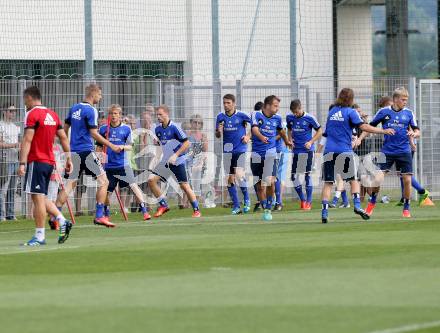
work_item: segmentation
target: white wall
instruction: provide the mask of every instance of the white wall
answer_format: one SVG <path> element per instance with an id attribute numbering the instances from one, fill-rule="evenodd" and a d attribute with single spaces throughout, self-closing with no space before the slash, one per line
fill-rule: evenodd
<path id="1" fill-rule="evenodd" d="M 343 6 L 338 8 L 338 45 L 338 57 L 339 87 L 342 88 L 346 86 L 353 88 L 355 92 L 356 101 L 366 112 L 371 113 L 373 88 L 373 70 L 372 27 L 371 10 L 369 5 Z"/>

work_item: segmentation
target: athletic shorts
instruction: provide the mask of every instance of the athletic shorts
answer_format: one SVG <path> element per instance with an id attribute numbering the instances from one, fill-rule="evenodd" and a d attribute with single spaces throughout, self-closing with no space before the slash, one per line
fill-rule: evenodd
<path id="1" fill-rule="evenodd" d="M 302 174 L 309 173 L 312 171 L 314 152 L 312 151 L 308 151 L 310 152 L 297 153 L 293 153 L 292 161 L 292 165 L 291 176 L 292 181 L 295 181 L 296 177 L 294 176 L 297 174 Z"/>
<path id="2" fill-rule="evenodd" d="M 109 183 L 109 185 L 107 191 L 109 192 L 113 192 L 119 183 L 119 188 L 124 188 L 129 187 L 130 184 L 132 184 L 136 183 L 133 171 L 129 166 L 124 167 L 126 168 L 109 168 L 105 170 Z"/>
<path id="3" fill-rule="evenodd" d="M 396 166 L 396 170 L 400 172 L 402 174 L 413 174 L 412 158 L 412 154 L 411 153 L 407 153 L 405 154 L 393 155 L 389 155 L 385 154 L 386 159 L 386 163 L 381 163 L 379 166 L 381 170 L 386 172 L 390 171 L 394 163 Z"/>
<path id="4" fill-rule="evenodd" d="M 278 160 L 276 155 L 271 155 L 264 157 L 259 156 L 261 155 L 253 155 L 251 159 L 251 168 L 253 176 L 258 178 L 258 180 L 263 180 L 269 177 L 274 177 L 277 175 L 278 165 Z"/>
<path id="5" fill-rule="evenodd" d="M 54 168 L 54 166 L 46 163 L 40 162 L 35 162 L 28 163 L 25 178 L 25 192 L 32 194 L 40 194 L 47 195 L 51 176 Z"/>
<path id="6" fill-rule="evenodd" d="M 174 176 L 179 184 L 182 183 L 188 183 L 188 179 L 187 170 L 184 163 L 178 165 L 168 164 L 169 163 L 165 164 L 160 163 L 160 164 L 156 166 L 154 170 L 151 171 L 151 173 L 156 175 L 160 177 L 162 181 L 166 182 L 170 179 L 169 178 Z"/>
<path id="7" fill-rule="evenodd" d="M 72 157 L 73 169 L 71 174 L 65 174 L 64 178 L 71 180 L 78 180 L 80 176 L 83 172 L 87 175 L 93 176 L 95 178 L 105 173 L 105 171 L 95 151 L 90 152 L 72 152 Z"/>
<path id="8" fill-rule="evenodd" d="M 244 153 L 224 153 L 223 158 L 223 164 L 225 172 L 228 172 L 229 176 L 235 174 L 235 170 L 236 168 L 240 168 L 245 169 L 246 155 L 245 151 Z"/>
<path id="9" fill-rule="evenodd" d="M 329 152 L 324 155 L 324 161 L 322 175 L 324 182 L 332 182 L 334 183 L 336 179 L 336 175 L 340 175 L 343 180 L 348 181 L 357 180 L 357 161 L 355 157 L 354 153 L 350 152 L 346 153 L 333 153 Z"/>

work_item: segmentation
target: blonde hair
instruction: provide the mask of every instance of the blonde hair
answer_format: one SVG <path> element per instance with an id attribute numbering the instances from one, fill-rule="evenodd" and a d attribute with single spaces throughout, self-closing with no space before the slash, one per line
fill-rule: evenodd
<path id="1" fill-rule="evenodd" d="M 167 113 L 168 115 L 170 112 L 169 107 L 167 105 L 163 104 L 161 105 L 157 108 L 157 110 L 161 109 Z"/>
<path id="2" fill-rule="evenodd" d="M 87 97 L 91 96 L 94 92 L 99 91 L 101 91 L 101 87 L 97 84 L 93 83 L 88 85 L 87 85 L 85 89 L 85 93 Z"/>
<path id="3" fill-rule="evenodd" d="M 393 100 L 394 98 L 403 97 L 409 97 L 409 93 L 405 87 L 399 87 L 395 89 L 393 93 Z"/>
<path id="4" fill-rule="evenodd" d="M 118 104 L 111 104 L 108 108 L 108 113 L 109 113 L 114 110 L 119 110 L 119 111 L 122 116 L 122 107 Z"/>

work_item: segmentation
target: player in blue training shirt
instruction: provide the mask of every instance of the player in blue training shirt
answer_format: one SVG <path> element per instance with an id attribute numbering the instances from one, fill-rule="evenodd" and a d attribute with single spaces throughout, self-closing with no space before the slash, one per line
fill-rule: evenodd
<path id="1" fill-rule="evenodd" d="M 246 113 L 236 109 L 235 96 L 231 94 L 226 94 L 223 98 L 224 113 L 218 114 L 216 118 L 216 137 L 220 139 L 223 135 L 223 153 L 224 151 L 223 162 L 225 171 L 228 175 L 228 191 L 233 202 L 232 215 L 242 214 L 235 184 L 239 184 L 244 199 L 243 212 L 247 214 L 250 210 L 250 199 L 249 197 L 247 183 L 244 177 L 247 145 L 250 140 L 250 135 L 246 133 L 247 124 L 251 122 L 250 116 Z"/>
<path id="2" fill-rule="evenodd" d="M 107 196 L 104 209 L 104 214 L 110 221 L 110 196 L 119 184 L 119 188 L 130 187 L 134 194 L 138 203 L 139 202 L 144 221 L 151 219 L 145 202 L 144 195 L 136 182 L 133 171 L 130 166 L 126 151 L 132 150 L 132 132 L 130 126 L 126 125 L 122 123 L 122 109 L 120 105 L 114 104 L 109 107 L 109 112 L 110 124 L 101 126 L 99 130 L 100 135 L 114 144 L 121 147 L 122 151 L 118 153 L 111 150 L 107 151 L 106 161 L 104 165 L 109 183 Z M 98 144 L 98 148 L 103 146 Z"/>
<path id="3" fill-rule="evenodd" d="M 62 207 L 67 200 L 69 193 L 76 187 L 78 179 L 83 172 L 96 178 L 98 185 L 96 195 L 96 215 L 94 220 L 94 224 L 109 227 L 116 227 L 104 215 L 104 204 L 107 195 L 108 179 L 99 159 L 95 152 L 95 145 L 94 140 L 100 144 L 108 147 L 115 152 L 120 152 L 122 148 L 113 144 L 98 134 L 98 112 L 94 106 L 99 103 L 102 97 L 101 88 L 96 84 L 90 84 L 85 89 L 86 95 L 83 102 L 73 105 L 70 109 L 65 121 L 64 129 L 67 135 L 71 129 L 70 146 L 72 154 L 73 167 L 73 172 L 69 175 L 64 176 L 69 179 L 64 189 L 59 192 L 56 202 L 57 207 Z"/>
<path id="4" fill-rule="evenodd" d="M 261 112 L 255 112 L 252 116 L 252 154 L 251 167 L 253 176 L 257 178 L 257 184 L 258 196 L 261 205 L 264 210 L 263 216 L 263 220 L 268 221 L 272 220 L 271 210 L 273 201 L 274 187 L 277 170 L 276 136 L 279 134 L 288 148 L 292 148 L 292 143 L 288 139 L 285 131 L 282 126 L 282 118 L 277 113 L 279 109 L 280 99 L 273 95 L 265 98 L 263 108 Z"/>
<path id="5" fill-rule="evenodd" d="M 361 216 L 365 220 L 369 219 L 369 215 L 361 208 L 360 201 L 360 186 L 357 177 L 357 167 L 355 157 L 352 147 L 352 138 L 353 128 L 358 127 L 365 132 L 393 135 L 395 130 L 389 129 L 379 129 L 364 123 L 356 110 L 352 108 L 354 97 L 354 93 L 352 89 L 348 88 L 343 88 L 340 92 L 336 101 L 330 108 L 327 120 L 324 136 L 327 137 L 324 153 L 323 175 L 324 185 L 322 191 L 322 223 L 328 223 L 328 215 L 329 201 L 333 185 L 338 174 L 340 175 L 343 180 L 350 182 L 354 208 L 354 213 Z"/>
<path id="6" fill-rule="evenodd" d="M 287 115 L 286 119 L 288 131 L 288 137 L 292 139 L 294 145 L 293 150 L 292 167 L 291 178 L 294 183 L 296 191 L 300 199 L 300 208 L 304 210 L 310 210 L 312 204 L 313 186 L 310 174 L 312 170 L 315 146 L 314 143 L 322 137 L 322 129 L 315 117 L 303 111 L 300 100 L 296 99 L 291 102 L 290 107 L 292 114 Z M 305 174 L 305 178 L 306 198 L 302 190 L 302 185 L 299 181 L 299 175 L 303 173 Z M 313 129 L 316 133 L 313 135 Z"/>
<path id="7" fill-rule="evenodd" d="M 380 168 L 382 172 L 378 172 L 375 179 L 377 184 L 383 183 L 384 174 L 388 172 L 395 163 L 396 165 L 396 170 L 400 171 L 404 186 L 403 196 L 404 198 L 403 213 L 403 217 L 407 218 L 411 217 L 410 210 L 411 180 L 413 174 L 412 157 L 412 153 L 410 143 L 410 137 L 417 138 L 421 135 L 413 114 L 411 110 L 406 107 L 408 100 L 408 92 L 405 88 L 401 87 L 395 90 L 393 94 L 393 105 L 380 109 L 369 124 L 375 126 L 381 123 L 383 130 L 394 130 L 394 135 L 385 135 L 384 142 L 381 152 L 385 155 L 385 162 L 380 164 Z M 379 186 L 372 190 L 372 194 L 367 209 L 368 215 L 372 214 L 376 204 L 377 195 L 380 189 Z"/>
<path id="8" fill-rule="evenodd" d="M 153 217 L 159 217 L 169 211 L 168 203 L 162 194 L 158 183 L 160 180 L 165 182 L 174 176 L 180 187 L 185 193 L 193 208 L 193 212 L 192 217 L 201 217 L 198 201 L 188 181 L 186 166 L 186 156 L 190 143 L 184 131 L 176 124 L 170 120 L 169 113 L 169 108 L 165 105 L 161 105 L 156 112 L 157 119 L 160 125 L 155 127 L 155 134 L 158 140 L 157 144 L 161 146 L 162 150 L 162 156 L 161 160 L 152 172 L 148 180 L 148 184 L 155 197 L 159 199 L 159 206 Z"/>

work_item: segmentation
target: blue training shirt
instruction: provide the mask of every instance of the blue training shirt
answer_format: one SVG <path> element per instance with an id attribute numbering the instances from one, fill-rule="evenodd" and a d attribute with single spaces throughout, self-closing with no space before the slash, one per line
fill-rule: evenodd
<path id="1" fill-rule="evenodd" d="M 364 123 L 360 117 L 359 113 L 356 110 L 349 107 L 333 106 L 329 111 L 326 125 L 325 134 L 327 138 L 324 154 L 329 153 L 327 152 L 340 153 L 353 152 L 352 145 L 352 137 L 353 129 Z"/>
<path id="2" fill-rule="evenodd" d="M 230 117 L 224 112 L 217 115 L 216 120 L 216 129 L 218 129 L 219 125 L 223 123 L 223 153 L 242 153 L 247 151 L 247 144 L 242 142 L 242 137 L 246 135 L 246 125 L 251 122 L 251 118 L 247 113 L 237 110 Z"/>
<path id="3" fill-rule="evenodd" d="M 313 144 L 309 150 L 303 146 L 312 139 L 313 135 L 313 130 L 318 131 L 321 126 L 318 122 L 315 117 L 305 112 L 300 118 L 292 114 L 287 115 L 286 120 L 287 124 L 287 128 L 292 131 L 291 133 L 294 144 L 293 153 L 304 153 L 315 150 L 315 144 Z"/>
<path id="4" fill-rule="evenodd" d="M 161 144 L 163 153 L 162 160 L 163 163 L 167 163 L 169 159 L 175 152 L 179 150 L 182 145 L 182 143 L 188 140 L 187 136 L 183 130 L 176 124 L 170 120 L 168 124 L 164 128 L 164 126 L 160 124 L 155 127 L 155 134 Z M 186 156 L 187 152 L 185 152 L 178 157 L 175 164 L 180 165 L 186 161 Z"/>
<path id="5" fill-rule="evenodd" d="M 388 129 L 390 128 L 395 130 L 395 135 L 384 135 L 384 143 L 382 149 L 383 154 L 395 155 L 411 153 L 411 149 L 407 132 L 408 128 L 416 129 L 418 128 L 417 123 L 411 110 L 407 108 L 405 108 L 399 111 L 395 111 L 391 106 L 380 109 L 373 118 L 373 120 L 369 123 L 373 126 L 377 126 L 381 122 L 383 129 Z"/>
<path id="6" fill-rule="evenodd" d="M 72 152 L 89 152 L 94 151 L 94 141 L 89 131 L 91 128 L 98 128 L 98 113 L 97 109 L 88 103 L 82 102 L 72 106 L 65 120 L 65 123 L 70 125 L 70 148 Z"/>
<path id="7" fill-rule="evenodd" d="M 282 118 L 277 114 L 270 117 L 266 117 L 262 111 L 257 111 L 252 114 L 252 127 L 258 127 L 261 134 L 269 139 L 268 144 L 264 143 L 254 135 L 252 135 L 252 152 L 256 153 L 263 157 L 270 154 L 272 155 L 276 155 L 276 136 L 278 133 L 278 131 L 283 129 L 282 124 Z"/>
<path id="8" fill-rule="evenodd" d="M 116 127 L 111 126 L 107 135 L 107 130 L 108 126 L 104 125 L 99 128 L 99 134 L 110 141 L 112 143 L 116 145 L 132 145 L 131 127 L 121 123 L 120 125 Z M 109 148 L 107 148 L 107 162 L 105 165 L 105 169 L 123 168 L 129 164 L 128 158 L 126 152 L 122 151 L 118 153 L 115 152 Z"/>

